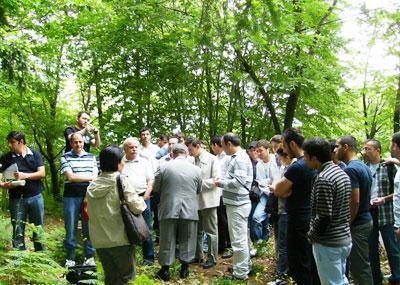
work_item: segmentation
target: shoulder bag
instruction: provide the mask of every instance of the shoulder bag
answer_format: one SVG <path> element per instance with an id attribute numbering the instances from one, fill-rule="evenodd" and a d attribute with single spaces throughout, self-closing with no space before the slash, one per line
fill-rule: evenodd
<path id="1" fill-rule="evenodd" d="M 143 214 L 134 215 L 136 214 L 132 213 L 125 199 L 123 192 L 121 180 L 120 175 L 117 178 L 117 186 L 119 195 L 120 203 L 120 208 L 122 217 L 127 235 L 129 241 L 131 245 L 142 244 L 146 240 L 149 234 L 149 230 L 147 225 L 142 215 Z"/>

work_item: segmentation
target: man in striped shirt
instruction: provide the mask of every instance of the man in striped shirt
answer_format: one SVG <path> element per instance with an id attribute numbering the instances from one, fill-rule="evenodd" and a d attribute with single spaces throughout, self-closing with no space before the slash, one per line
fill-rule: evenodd
<path id="1" fill-rule="evenodd" d="M 61 158 L 60 172 L 66 177 L 64 188 L 63 204 L 64 210 L 64 219 L 66 234 L 64 241 L 64 246 L 67 251 L 67 259 L 64 267 L 70 267 L 75 266 L 75 250 L 77 246 L 76 234 L 79 216 L 82 218 L 82 233 L 84 237 L 84 244 L 85 258 L 84 265 L 95 265 L 94 258 L 95 251 L 91 244 L 89 239 L 88 224 L 83 215 L 83 207 L 86 190 L 90 182 L 96 178 L 98 172 L 96 160 L 94 156 L 83 149 L 84 145 L 84 139 L 80 133 L 73 133 L 70 138 L 72 150 L 64 154 Z"/>
<path id="2" fill-rule="evenodd" d="M 339 166 L 335 165 L 331 159 L 331 148 L 330 144 L 327 140 L 319 138 L 314 138 L 305 141 L 303 145 L 305 162 L 311 169 L 315 169 L 319 172 L 314 179 L 311 194 L 311 216 L 310 229 L 308 233 L 309 240 L 312 244 L 313 255 L 315 259 L 321 284 L 349 284 L 345 274 L 346 264 L 346 260 L 350 253 L 351 247 L 351 238 L 349 222 L 350 220 L 350 209 L 349 204 L 351 189 L 350 179 L 346 174 Z"/>
<path id="3" fill-rule="evenodd" d="M 226 133 L 222 139 L 222 146 L 226 154 L 231 156 L 225 176 L 221 179 L 215 179 L 216 186 L 223 188 L 223 203 L 225 203 L 228 220 L 228 225 L 229 235 L 231 239 L 231 244 L 233 251 L 233 274 L 225 277 L 228 279 L 239 279 L 243 280 L 247 279 L 251 269 L 251 263 L 248 244 L 248 219 L 251 208 L 251 204 L 249 196 L 249 191 L 252 183 L 253 173 L 253 168 L 250 159 L 245 151 L 240 146 L 240 140 L 238 136 L 232 133 Z"/>

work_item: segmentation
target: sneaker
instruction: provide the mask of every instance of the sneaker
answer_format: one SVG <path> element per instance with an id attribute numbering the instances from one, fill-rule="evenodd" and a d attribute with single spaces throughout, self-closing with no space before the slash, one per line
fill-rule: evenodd
<path id="1" fill-rule="evenodd" d="M 221 257 L 224 259 L 229 258 L 233 256 L 233 253 L 231 249 L 226 249 L 223 253 Z"/>
<path id="2" fill-rule="evenodd" d="M 83 264 L 81 265 L 86 266 L 96 266 L 95 260 L 94 257 L 89 257 L 91 258 L 85 258 Z"/>
<path id="3" fill-rule="evenodd" d="M 253 258 L 251 257 L 256 257 L 257 255 L 257 249 L 254 248 L 250 250 L 250 257 Z"/>
<path id="4" fill-rule="evenodd" d="M 76 262 L 73 260 L 66 259 L 65 266 L 63 267 L 67 268 L 67 269 L 76 265 Z"/>

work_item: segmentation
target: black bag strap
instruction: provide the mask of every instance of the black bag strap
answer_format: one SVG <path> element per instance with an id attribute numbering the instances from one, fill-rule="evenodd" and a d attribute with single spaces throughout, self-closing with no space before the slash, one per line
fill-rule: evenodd
<path id="1" fill-rule="evenodd" d="M 116 179 L 117 183 L 117 187 L 119 195 L 120 202 L 122 203 L 126 203 L 125 198 L 123 193 L 123 189 L 121 181 L 121 178 L 119 174 Z"/>

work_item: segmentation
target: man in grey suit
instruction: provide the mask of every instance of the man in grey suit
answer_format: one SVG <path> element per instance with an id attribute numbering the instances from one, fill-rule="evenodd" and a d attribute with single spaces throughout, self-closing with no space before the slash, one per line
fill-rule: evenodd
<path id="1" fill-rule="evenodd" d="M 175 144 L 172 148 L 172 156 L 174 160 L 160 167 L 156 174 L 153 187 L 153 191 L 160 194 L 160 199 L 158 216 L 160 225 L 160 237 L 159 262 L 162 267 L 157 273 L 157 277 L 165 281 L 170 280 L 169 267 L 175 260 L 175 255 L 176 237 L 178 238 L 179 246 L 179 257 L 181 264 L 180 278 L 186 278 L 189 273 L 188 269 L 190 261 L 194 259 L 195 255 L 197 234 L 198 212 L 197 195 L 201 190 L 202 181 L 201 170 L 186 159 L 188 152 L 188 148 L 183 144 Z"/>

